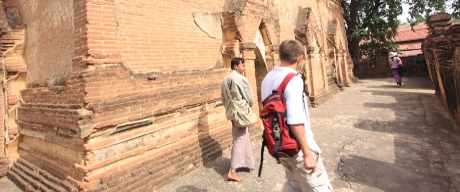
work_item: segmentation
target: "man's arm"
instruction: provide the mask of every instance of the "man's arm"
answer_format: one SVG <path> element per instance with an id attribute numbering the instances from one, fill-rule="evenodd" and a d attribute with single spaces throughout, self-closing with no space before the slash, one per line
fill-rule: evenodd
<path id="1" fill-rule="evenodd" d="M 253 106 L 253 100 L 252 89 L 246 77 L 242 76 L 241 82 L 243 86 L 241 87 L 243 92 L 243 96 L 251 107 Z"/>
<path id="2" fill-rule="evenodd" d="M 303 153 L 304 163 L 304 167 L 305 169 L 309 169 L 313 170 L 309 173 L 312 174 L 315 170 L 316 166 L 316 162 L 313 157 L 312 154 L 311 150 L 306 140 L 305 133 L 304 124 L 298 124 L 294 125 L 289 125 L 293 133 L 296 137 L 301 149 Z"/>
<path id="3" fill-rule="evenodd" d="M 290 126 L 293 133 L 296 137 L 299 143 L 300 148 L 304 155 L 304 168 L 313 170 L 310 174 L 314 172 L 316 166 L 316 162 L 313 157 L 311 150 L 306 140 L 305 129 L 305 124 L 310 123 L 307 117 L 306 112 L 306 102 L 305 97 L 303 92 L 304 82 L 300 77 L 296 76 L 289 82 L 284 93 L 286 99 L 287 121 L 288 125 Z"/>

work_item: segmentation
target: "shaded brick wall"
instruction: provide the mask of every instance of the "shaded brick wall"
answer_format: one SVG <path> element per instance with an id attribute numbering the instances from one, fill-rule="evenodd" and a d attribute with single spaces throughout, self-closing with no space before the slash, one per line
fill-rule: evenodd
<path id="1" fill-rule="evenodd" d="M 6 176 L 8 168 L 9 164 L 9 161 L 6 155 L 5 150 L 5 134 L 3 117 L 3 113 L 1 113 L 0 116 L 1 120 L 0 129 L 0 137 L 2 138 L 0 144 L 0 177 Z M 0 95 L 2 99 L 0 101 L 1 106 L 4 106 L 3 105 L 3 100 L 4 96 L 3 92 L 0 92 Z M 0 87 L 3 89 L 3 86 Z M 4 110 L 3 107 L 2 108 L 2 110 Z"/>
<path id="2" fill-rule="evenodd" d="M 360 62 L 356 62 L 353 71 L 355 76 L 361 79 L 372 78 L 378 78 L 393 77 L 391 70 L 388 63 L 389 55 L 389 50 L 381 50 L 377 52 L 375 60 L 365 60 Z M 424 55 L 421 54 L 416 56 L 400 57 L 400 58 L 403 63 L 404 68 L 407 72 L 402 74 L 403 77 L 427 77 L 429 76 L 428 72 L 427 65 Z"/>
<path id="3" fill-rule="evenodd" d="M 427 18 L 427 24 L 429 28 L 429 35 L 422 45 L 422 47 L 427 63 L 429 75 L 432 80 L 436 95 L 440 98 L 441 101 L 449 110 L 454 118 L 460 123 L 460 63 L 459 59 L 460 51 L 460 40 L 459 36 L 460 32 L 460 24 L 456 24 L 452 25 L 452 16 L 446 13 L 438 13 Z"/>
<path id="4" fill-rule="evenodd" d="M 3 90 L 3 86 L 0 86 L 1 91 L 0 94 L 0 101 L 2 113 L 1 111 L 0 116 L 0 120 L 1 118 L 0 125 L 0 139 L 1 137 L 0 146 L 0 177 L 2 177 L 6 175 L 8 168 L 8 162 L 9 164 L 5 151 L 5 144 L 6 140 L 5 139 L 4 114 L 5 109 L 4 108 L 4 99 L 5 95 Z M 0 4 L 0 26 L 4 26 L 6 21 L 6 15 L 4 10 L 5 10 L 3 2 L 1 3 Z M 4 66 L 2 66 L 0 72 L 3 75 L 0 75 L 2 82 L 4 78 Z"/>

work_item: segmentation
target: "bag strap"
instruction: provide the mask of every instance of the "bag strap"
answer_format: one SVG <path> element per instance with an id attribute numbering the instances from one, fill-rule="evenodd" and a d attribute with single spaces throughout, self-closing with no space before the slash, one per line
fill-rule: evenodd
<path id="1" fill-rule="evenodd" d="M 284 94 L 284 91 L 287 85 L 293 77 L 297 75 L 298 74 L 292 73 L 291 73 L 287 75 L 286 76 L 276 91 L 279 93 Z M 263 139 L 261 149 L 261 156 L 259 168 L 258 175 L 259 178 L 261 175 L 263 164 L 264 159 L 263 156 L 264 152 L 264 148 L 267 146 L 267 142 L 264 136 L 263 135 Z M 277 157 L 277 152 L 280 145 L 281 144 L 280 141 L 277 141 L 276 145 L 275 143 L 275 150 L 274 148 L 275 153 L 275 157 L 277 161 L 278 164 L 280 164 L 280 161 L 278 155 Z"/>
<path id="2" fill-rule="evenodd" d="M 265 138 L 263 135 L 263 139 L 261 149 L 261 156 L 259 168 L 258 175 L 259 178 L 261 175 L 263 165 L 264 157 L 263 159 L 264 151 L 265 146 L 267 146 L 267 143 Z"/>
<path id="3" fill-rule="evenodd" d="M 277 90 L 278 93 L 284 94 L 284 91 L 287 85 L 294 76 L 296 76 L 296 74 L 295 73 L 291 73 L 287 75 L 286 76 L 280 85 Z"/>

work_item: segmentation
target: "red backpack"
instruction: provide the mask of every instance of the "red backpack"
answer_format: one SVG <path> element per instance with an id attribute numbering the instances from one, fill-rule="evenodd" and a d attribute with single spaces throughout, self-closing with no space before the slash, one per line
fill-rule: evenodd
<path id="1" fill-rule="evenodd" d="M 291 157 L 296 155 L 300 152 L 300 147 L 294 135 L 287 124 L 286 101 L 285 102 L 284 92 L 286 87 L 289 82 L 296 74 L 294 73 L 289 73 L 284 79 L 280 85 L 277 90 L 273 90 L 272 94 L 262 101 L 263 108 L 260 114 L 261 119 L 264 127 L 263 136 L 263 141 L 261 149 L 261 159 L 258 176 L 260 177 L 262 169 L 264 148 L 266 146 L 270 154 L 276 159 L 278 164 L 280 164 L 279 158 L 287 157 Z"/>

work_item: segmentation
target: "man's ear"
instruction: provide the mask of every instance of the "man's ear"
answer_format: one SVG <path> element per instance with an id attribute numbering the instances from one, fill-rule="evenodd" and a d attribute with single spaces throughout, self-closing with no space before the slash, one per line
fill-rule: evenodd
<path id="1" fill-rule="evenodd" d="M 301 63 L 303 56 L 304 55 L 300 55 L 298 59 L 297 58 L 297 63 Z"/>

